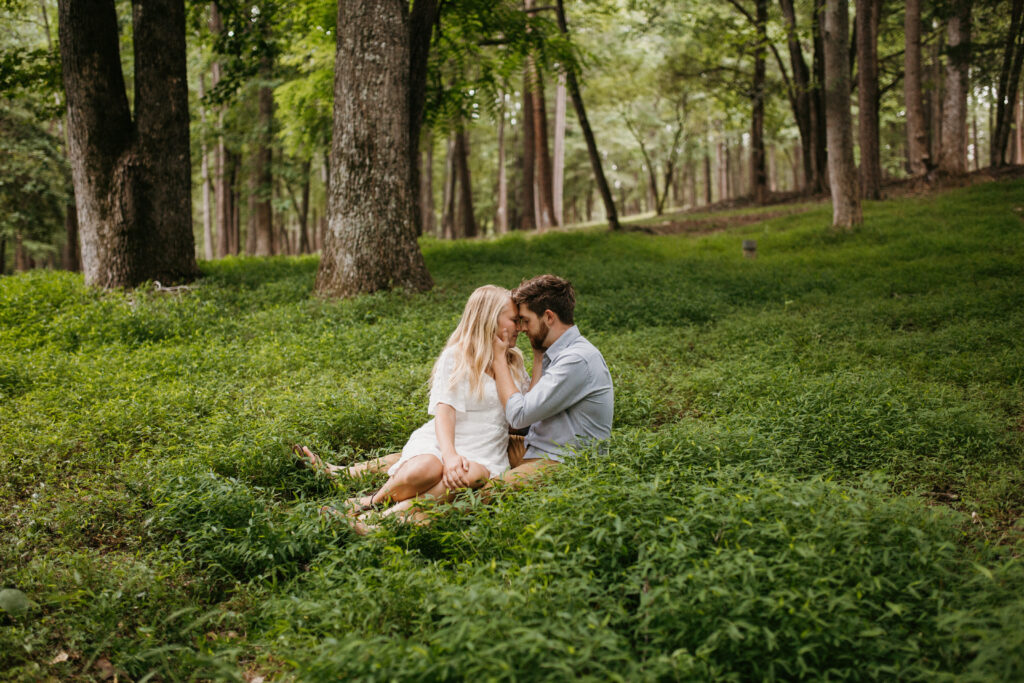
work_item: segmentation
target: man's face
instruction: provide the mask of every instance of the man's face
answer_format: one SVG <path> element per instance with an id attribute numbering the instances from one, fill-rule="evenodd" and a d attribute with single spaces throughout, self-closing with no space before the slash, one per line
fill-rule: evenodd
<path id="1" fill-rule="evenodd" d="M 527 334 L 533 348 L 537 349 L 546 350 L 549 345 L 546 341 L 549 334 L 549 327 L 542 318 L 538 316 L 524 304 L 519 304 L 519 329 Z"/>

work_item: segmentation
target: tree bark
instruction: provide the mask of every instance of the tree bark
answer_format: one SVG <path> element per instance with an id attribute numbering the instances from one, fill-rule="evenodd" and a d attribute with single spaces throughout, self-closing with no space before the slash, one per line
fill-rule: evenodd
<path id="1" fill-rule="evenodd" d="M 555 225 L 553 202 L 553 187 L 552 164 L 548 140 L 548 130 L 543 79 L 535 62 L 532 58 L 527 61 L 533 77 L 532 120 L 533 118 L 536 169 L 535 182 L 537 189 L 538 229 L 542 230 Z"/>
<path id="2" fill-rule="evenodd" d="M 819 191 L 820 184 L 816 179 L 816 170 L 814 124 L 812 116 L 812 100 L 813 88 L 810 77 L 810 72 L 804 59 L 801 45 L 797 32 L 795 12 L 793 0 L 779 0 L 787 28 L 787 44 L 789 52 L 795 91 L 794 113 L 800 137 L 805 183 L 804 190 Z"/>
<path id="3" fill-rule="evenodd" d="M 507 95 L 503 92 L 499 94 L 501 102 L 498 112 L 497 155 L 497 182 L 498 190 L 497 205 L 495 217 L 495 231 L 498 235 L 505 234 L 509 231 L 508 212 L 508 187 L 506 166 L 505 131 L 505 114 L 506 110 L 505 103 Z"/>
<path id="4" fill-rule="evenodd" d="M 79 234 L 76 208 L 74 203 L 70 203 L 66 206 L 65 221 L 65 242 L 63 250 L 62 261 L 63 269 L 74 272 L 81 270 L 81 259 L 79 241 Z"/>
<path id="5" fill-rule="evenodd" d="M 713 203 L 712 184 L 711 161 L 709 152 L 705 149 L 703 157 L 704 196 L 704 204 L 709 205 Z"/>
<path id="6" fill-rule="evenodd" d="M 597 186 L 605 206 L 606 216 L 610 229 L 617 231 L 621 229 L 611 191 L 604 174 L 595 139 L 586 114 L 575 71 L 571 66 L 567 71 L 567 86 L 587 145 L 588 153 Z M 557 20 L 559 29 L 563 36 L 568 37 L 568 29 L 563 0 L 557 0 L 556 5 Z"/>
<path id="7" fill-rule="evenodd" d="M 1024 58 L 1024 0 L 1013 0 L 1010 25 L 1007 33 L 996 93 L 996 114 L 995 131 L 990 152 L 990 164 L 998 167 L 1006 164 L 1011 125 L 1013 121 L 1017 90 Z"/>
<path id="8" fill-rule="evenodd" d="M 419 170 L 420 186 L 420 210 L 421 218 L 419 228 L 421 234 L 435 234 L 437 229 L 435 213 L 433 182 L 433 136 L 428 134 L 421 157 L 422 165 Z"/>
<path id="9" fill-rule="evenodd" d="M 535 129 L 533 123 L 533 105 L 532 78 L 528 65 L 524 70 L 521 119 L 523 134 L 522 159 L 522 187 L 521 220 L 520 229 L 525 230 L 534 230 L 537 226 L 536 218 L 535 169 Z"/>
<path id="10" fill-rule="evenodd" d="M 856 17 L 858 92 L 858 126 L 860 153 L 860 180 L 862 197 L 868 199 L 881 199 L 881 171 L 879 133 L 879 98 L 877 45 L 881 0 L 856 0 Z"/>
<path id="11" fill-rule="evenodd" d="M 552 177 L 553 209 L 553 221 L 555 225 L 563 225 L 564 181 L 565 149 L 566 117 L 566 77 L 564 72 L 559 74 L 557 82 L 554 120 L 553 165 Z"/>
<path id="12" fill-rule="evenodd" d="M 214 242 L 212 220 L 212 209 L 211 184 L 209 164 L 209 156 L 205 136 L 201 142 L 201 176 L 203 211 L 204 258 L 211 261 L 214 257 Z M 204 131 L 207 123 L 206 108 L 202 101 L 205 96 L 205 74 L 200 73 L 198 84 L 198 94 L 200 101 L 199 108 L 200 118 Z"/>
<path id="13" fill-rule="evenodd" d="M 186 77 L 184 0 L 147 0 L 133 5 L 135 119 L 130 111 L 121 70 L 117 19 L 114 0 L 59 0 L 62 69 L 68 108 L 69 148 L 82 248 L 86 284 L 107 288 L 132 287 L 150 279 L 166 283 L 188 281 L 197 276 L 191 216 L 188 92 Z"/>
<path id="14" fill-rule="evenodd" d="M 824 87 L 826 110 L 829 174 L 833 209 L 833 228 L 850 229 L 862 222 L 857 173 L 854 162 L 852 132 L 852 118 L 850 110 L 850 72 L 848 42 L 849 33 L 847 0 L 827 0 L 823 17 L 825 74 Z"/>
<path id="15" fill-rule="evenodd" d="M 756 10 L 754 26 L 757 37 L 757 45 L 755 49 L 754 70 L 751 94 L 752 111 L 751 126 L 751 147 L 750 168 L 751 190 L 755 203 L 762 204 L 767 200 L 768 194 L 764 138 L 765 106 L 764 102 L 766 67 L 765 53 L 767 49 L 767 24 L 768 0 L 756 0 Z"/>
<path id="16" fill-rule="evenodd" d="M 971 0 L 954 0 L 951 7 L 952 13 L 947 22 L 947 60 L 945 80 L 945 96 L 943 102 L 941 149 L 939 160 L 939 167 L 943 172 L 951 174 L 962 174 L 966 172 L 967 110 L 968 71 L 970 52 L 970 22 Z"/>
<path id="17" fill-rule="evenodd" d="M 821 18 L 825 10 L 825 0 L 814 0 L 813 38 L 814 50 L 813 62 L 814 86 L 812 93 L 812 122 L 816 177 L 815 181 L 814 192 L 825 192 L 829 190 L 829 167 L 827 149 L 827 117 L 824 88 L 825 74 L 823 28 Z M 843 44 L 849 44 L 847 39 Z"/>
<path id="18" fill-rule="evenodd" d="M 930 52 L 930 72 L 929 123 L 930 141 L 929 139 L 930 156 L 932 165 L 937 165 L 941 152 L 943 109 L 943 90 L 942 65 L 943 33 L 939 31 L 932 45 Z"/>
<path id="19" fill-rule="evenodd" d="M 931 162 L 928 146 L 928 134 L 923 101 L 921 46 L 921 0 L 907 0 L 904 19 L 905 39 L 904 68 L 905 73 L 904 82 L 908 160 L 911 175 L 920 175 L 928 172 Z"/>
<path id="20" fill-rule="evenodd" d="M 462 237 L 477 237 L 478 229 L 473 205 L 471 176 L 468 162 L 469 150 L 468 134 L 465 127 L 461 122 L 455 133 L 454 155 L 458 189 L 457 193 L 458 197 L 456 208 L 456 223 L 458 235 Z"/>
<path id="21" fill-rule="evenodd" d="M 254 248 L 253 253 L 258 256 L 268 256 L 276 253 L 272 200 L 273 188 L 272 155 L 274 112 L 273 91 L 265 82 L 271 78 L 272 65 L 268 59 L 264 59 L 260 68 L 260 78 L 264 83 L 258 88 L 258 122 L 256 151 L 253 157 L 253 167 L 252 176 L 255 182 L 252 188 L 255 194 L 255 215 L 250 224 L 255 230 Z"/>
<path id="22" fill-rule="evenodd" d="M 328 202 L 329 226 L 314 289 L 321 296 L 350 296 L 398 287 L 420 292 L 430 288 L 433 284 L 416 241 L 417 212 L 414 177 L 416 141 L 410 138 L 420 132 L 414 96 L 422 84 L 414 81 L 413 50 L 408 3 L 397 0 L 339 0 L 338 7 L 330 193 Z"/>

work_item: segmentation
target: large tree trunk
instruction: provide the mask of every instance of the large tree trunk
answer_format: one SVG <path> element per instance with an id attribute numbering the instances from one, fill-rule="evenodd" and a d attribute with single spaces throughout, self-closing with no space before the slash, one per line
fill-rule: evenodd
<path id="1" fill-rule="evenodd" d="M 397 0 L 340 0 L 338 6 L 330 192 L 328 201 L 329 227 L 315 285 L 316 292 L 323 296 L 351 296 L 400 286 L 412 291 L 424 291 L 433 285 L 416 240 L 417 210 L 413 169 L 419 124 L 416 118 L 415 94 L 422 84 L 414 81 L 413 70 L 419 67 L 410 62 L 413 51 L 408 4 Z"/>
<path id="2" fill-rule="evenodd" d="M 258 256 L 274 255 L 276 251 L 273 217 L 272 195 L 273 191 L 272 154 L 274 110 L 273 91 L 268 85 L 262 84 L 257 91 L 258 111 L 257 148 L 253 158 L 253 172 L 255 199 L 254 206 L 255 214 L 250 223 L 254 230 L 254 254 Z M 260 68 L 260 79 L 266 82 L 271 76 L 272 65 L 268 59 L 264 59 Z"/>
<path id="3" fill-rule="evenodd" d="M 463 124 L 460 123 L 455 133 L 455 140 L 454 155 L 458 189 L 458 198 L 456 208 L 456 221 L 457 231 L 460 237 L 476 237 L 478 233 L 472 197 L 472 183 L 468 160 L 469 154 L 469 145 L 468 134 Z"/>
<path id="4" fill-rule="evenodd" d="M 862 222 L 857 173 L 854 162 L 850 100 L 849 30 L 847 0 L 827 0 L 823 17 L 825 76 L 824 84 L 827 126 L 828 157 L 831 193 L 833 206 L 833 227 L 849 229 Z"/>
<path id="5" fill-rule="evenodd" d="M 996 114 L 995 131 L 990 152 L 990 161 L 992 166 L 1001 166 L 1006 163 L 1011 126 L 1014 116 L 1017 90 L 1024 58 L 1024 0 L 1013 0 L 1010 25 L 1005 43 L 996 94 Z"/>
<path id="6" fill-rule="evenodd" d="M 758 43 L 755 53 L 753 85 L 752 90 L 751 157 L 750 172 L 752 192 L 755 203 L 763 203 L 767 200 L 768 194 L 764 138 L 765 105 L 764 100 L 765 88 L 767 37 L 766 33 L 768 6 L 768 0 L 756 0 L 756 16 L 755 27 Z"/>
<path id="7" fill-rule="evenodd" d="M 942 140 L 938 167 L 944 172 L 952 174 L 966 173 L 967 109 L 968 71 L 970 52 L 970 24 L 971 0 L 954 0 L 951 7 L 952 13 L 947 22 L 947 61 L 943 107 Z"/>
<path id="8" fill-rule="evenodd" d="M 81 258 L 79 242 L 79 234 L 76 208 L 74 203 L 70 203 L 66 206 L 65 221 L 65 242 L 62 257 L 62 265 L 64 270 L 73 271 L 77 271 L 81 270 Z"/>
<path id="9" fill-rule="evenodd" d="M 621 228 L 611 191 L 604 174 L 595 139 L 586 114 L 575 72 L 571 67 L 567 71 L 567 86 L 587 145 L 588 153 L 597 186 L 605 206 L 607 219 L 612 230 L 620 230 Z M 557 20 L 559 29 L 564 36 L 568 36 L 568 30 L 564 7 L 563 0 L 557 0 L 556 5 Z"/>
<path id="10" fill-rule="evenodd" d="M 338 4 L 336 65 L 328 229 L 314 290 L 322 296 L 351 296 L 399 286 L 417 292 L 433 286 L 415 239 L 417 214 L 413 168 L 415 143 L 410 138 L 420 127 L 412 123 L 415 87 L 412 81 L 410 21 L 406 3 L 389 0 L 362 2 L 343 0 Z"/>
<path id="11" fill-rule="evenodd" d="M 858 75 L 858 97 L 859 111 L 858 120 L 860 155 L 860 180 L 863 197 L 869 199 L 881 199 L 881 172 L 879 134 L 879 97 L 877 43 L 881 0 L 856 0 L 856 23 Z"/>
<path id="12" fill-rule="evenodd" d="M 905 73 L 904 84 L 908 149 L 908 160 L 911 174 L 920 175 L 927 172 L 931 163 L 928 146 L 928 135 L 923 100 L 921 46 L 921 0 L 907 0 L 904 19 L 905 39 L 904 69 Z"/>
<path id="13" fill-rule="evenodd" d="M 131 287 L 151 279 L 167 283 L 191 280 L 197 275 L 191 217 L 188 92 L 186 78 L 184 0 L 150 0 L 133 4 L 135 119 L 129 109 L 120 62 L 117 18 L 114 0 L 59 0 L 62 68 L 68 107 L 69 147 L 86 283 L 102 287 Z"/>

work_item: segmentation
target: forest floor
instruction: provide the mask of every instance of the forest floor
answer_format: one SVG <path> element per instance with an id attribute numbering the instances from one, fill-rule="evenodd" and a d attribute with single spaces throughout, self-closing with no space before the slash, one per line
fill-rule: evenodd
<path id="1" fill-rule="evenodd" d="M 153 284 L 128 293 L 88 290 L 79 274 L 41 270 L 0 278 L 0 680 L 550 680 L 889 679 L 1024 680 L 1024 336 L 1024 178 L 1018 176 L 864 203 L 864 225 L 852 232 L 834 233 L 827 201 L 733 210 L 759 215 L 687 234 L 614 233 L 598 228 L 452 242 L 424 239 L 422 252 L 437 285 L 428 293 L 389 292 L 334 302 L 312 295 L 317 257 L 231 258 L 200 264 L 204 276 L 190 288 L 169 292 Z M 584 450 L 541 485 L 484 503 L 470 494 L 432 512 L 427 528 L 390 522 L 369 538 L 319 516 L 317 509 L 380 484 L 380 477 L 336 482 L 294 466 L 288 444 L 302 442 L 342 464 L 397 450 L 426 417 L 430 369 L 473 288 L 487 282 L 509 286 L 542 271 L 563 274 L 579 289 L 577 324 L 607 359 L 615 384 L 615 426 L 606 452 Z M 675 214 L 645 221 L 683 222 L 708 216 Z M 758 242 L 758 259 L 743 258 L 742 241 Z"/>

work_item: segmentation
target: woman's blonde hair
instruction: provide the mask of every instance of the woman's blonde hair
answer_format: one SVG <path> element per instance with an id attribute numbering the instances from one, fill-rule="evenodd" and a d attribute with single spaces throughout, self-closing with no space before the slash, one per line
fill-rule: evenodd
<path id="1" fill-rule="evenodd" d="M 483 375 L 490 368 L 494 355 L 493 344 L 498 331 L 498 320 L 502 311 L 512 300 L 510 291 L 496 285 L 485 285 L 476 289 L 469 297 L 458 325 L 447 341 L 445 348 L 454 348 L 455 355 L 454 368 L 449 381 L 449 387 L 453 388 L 467 378 L 472 393 L 478 397 L 483 395 Z M 513 376 L 518 382 L 526 376 L 523 354 L 514 346 L 505 353 Z M 432 375 L 438 370 L 436 361 Z"/>

